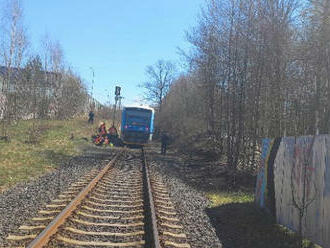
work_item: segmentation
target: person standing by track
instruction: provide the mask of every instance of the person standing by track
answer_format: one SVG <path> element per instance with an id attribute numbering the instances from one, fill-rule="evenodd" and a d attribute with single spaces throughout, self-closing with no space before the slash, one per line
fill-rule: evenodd
<path id="1" fill-rule="evenodd" d="M 89 113 L 89 117 L 88 122 L 89 124 L 93 124 L 94 122 L 94 112 L 91 110 Z"/>
<path id="2" fill-rule="evenodd" d="M 166 132 L 163 132 L 161 138 L 161 153 L 162 155 L 166 155 L 167 146 L 169 142 L 169 137 Z"/>

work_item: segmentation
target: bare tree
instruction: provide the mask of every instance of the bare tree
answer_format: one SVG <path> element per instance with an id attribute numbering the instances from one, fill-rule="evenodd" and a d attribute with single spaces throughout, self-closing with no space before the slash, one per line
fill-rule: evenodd
<path id="1" fill-rule="evenodd" d="M 197 25 L 188 34 L 188 41 L 192 44 L 193 49 L 187 58 L 191 68 L 189 80 L 193 81 L 200 89 L 194 93 L 201 96 L 201 101 L 205 102 L 204 117 L 207 121 L 207 125 L 201 129 L 206 130 L 210 140 L 225 157 L 235 172 L 237 166 L 254 165 L 255 153 L 258 149 L 261 137 L 274 137 L 293 134 L 294 130 L 289 124 L 293 119 L 297 126 L 304 122 L 293 116 L 297 115 L 297 108 L 293 108 L 295 102 L 304 99 L 306 90 L 298 98 L 293 97 L 300 86 L 297 72 L 301 71 L 294 53 L 298 43 L 297 33 L 293 32 L 297 28 L 296 24 L 297 0 L 289 0 L 261 1 L 255 0 L 209 0 L 202 10 Z M 184 113 L 173 113 L 173 117 L 179 115 Z"/>
<path id="2" fill-rule="evenodd" d="M 65 73 L 66 75 L 64 59 L 64 54 L 63 49 L 59 41 L 54 41 L 46 34 L 42 39 L 41 50 L 43 67 L 44 69 L 46 79 L 46 83 L 51 90 L 51 94 L 52 96 L 49 103 L 54 113 L 53 117 L 58 117 L 60 106 L 60 100 L 63 88 L 64 78 Z"/>
<path id="3" fill-rule="evenodd" d="M 39 127 L 39 122 L 37 118 L 40 118 L 41 109 L 43 108 L 43 101 L 44 97 L 43 94 L 45 91 L 43 90 L 45 81 L 44 74 L 42 70 L 42 65 L 41 60 L 39 56 L 36 56 L 29 59 L 23 73 L 22 73 L 24 84 L 22 84 L 25 93 L 21 95 L 20 99 L 22 99 L 23 105 L 27 107 L 25 113 L 29 119 L 31 115 L 33 120 L 32 125 L 29 130 L 28 137 L 28 142 L 33 143 L 38 142 L 37 131 Z"/>
<path id="4" fill-rule="evenodd" d="M 20 78 L 13 75 L 13 68 L 20 69 L 28 43 L 27 41 L 26 32 L 23 22 L 23 12 L 22 5 L 20 0 L 6 0 L 2 9 L 2 13 L 1 33 L 3 33 L 0 39 L 0 57 L 6 68 L 5 74 L 3 79 L 2 90 L 3 95 L 7 98 L 7 103 L 4 110 L 2 131 L 4 136 L 6 135 L 6 126 L 5 122 L 10 120 L 11 117 L 17 118 L 16 114 L 17 112 L 17 97 L 15 93 L 17 90 L 17 82 Z M 15 92 L 12 94 L 9 92 Z"/>
<path id="5" fill-rule="evenodd" d="M 83 105 L 87 103 L 86 90 L 83 86 L 80 79 L 72 70 L 68 69 L 62 77 L 62 84 L 61 91 L 57 98 L 58 106 L 57 118 L 61 119 L 72 118 L 77 114 L 83 112 L 85 106 Z"/>
<path id="6" fill-rule="evenodd" d="M 162 104 L 165 96 L 166 96 L 174 78 L 176 69 L 173 63 L 169 61 L 158 60 L 155 65 L 147 66 L 146 70 L 146 74 L 149 80 L 145 82 L 139 86 L 145 89 L 145 100 L 149 101 L 155 104 L 159 107 L 159 112 L 161 112 Z"/>

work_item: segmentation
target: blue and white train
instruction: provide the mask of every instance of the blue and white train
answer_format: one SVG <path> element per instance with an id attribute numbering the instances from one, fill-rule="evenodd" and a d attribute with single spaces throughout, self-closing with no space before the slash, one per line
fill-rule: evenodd
<path id="1" fill-rule="evenodd" d="M 143 106 L 135 106 L 133 107 L 124 107 L 122 111 L 121 132 L 121 137 L 122 141 L 126 144 L 138 145 L 142 145 L 148 143 L 152 139 L 154 120 L 154 109 L 149 107 Z"/>

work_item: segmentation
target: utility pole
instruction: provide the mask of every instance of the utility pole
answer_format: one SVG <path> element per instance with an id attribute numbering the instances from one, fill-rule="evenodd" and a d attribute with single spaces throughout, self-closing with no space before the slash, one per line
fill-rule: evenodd
<path id="1" fill-rule="evenodd" d="M 93 109 L 94 107 L 94 102 L 93 93 L 94 79 L 95 75 L 94 68 L 93 67 L 89 67 L 92 72 L 92 80 L 91 93 L 92 107 Z"/>
<path id="2" fill-rule="evenodd" d="M 113 115 L 113 119 L 112 126 L 114 126 L 116 115 L 116 110 L 118 98 L 118 96 L 115 96 L 115 103 Z"/>
<path id="3" fill-rule="evenodd" d="M 110 91 L 107 89 L 105 89 L 106 95 L 106 100 L 105 105 L 109 107 L 110 107 Z"/>
<path id="4" fill-rule="evenodd" d="M 125 97 L 119 96 L 119 105 L 118 109 L 120 112 L 121 108 L 121 100 Z"/>

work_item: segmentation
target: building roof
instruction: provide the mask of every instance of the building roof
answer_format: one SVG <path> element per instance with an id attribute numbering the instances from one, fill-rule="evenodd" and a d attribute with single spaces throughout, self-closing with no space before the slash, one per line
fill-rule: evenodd
<path id="1" fill-rule="evenodd" d="M 21 68 L 11 67 L 12 73 L 16 73 L 14 74 L 18 75 L 20 71 L 24 70 L 24 68 Z M 5 75 L 8 69 L 6 66 L 0 66 L 0 75 Z M 50 71 L 46 71 L 46 74 L 60 75 L 61 73 L 52 72 Z"/>
<path id="2" fill-rule="evenodd" d="M 8 69 L 8 68 L 4 66 L 0 66 L 0 73 L 1 75 L 5 75 Z M 17 75 L 19 73 L 19 69 L 14 67 L 10 68 L 12 69 L 12 73 L 15 73 Z"/>

